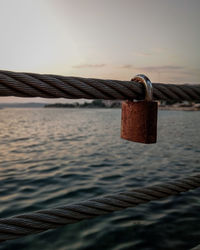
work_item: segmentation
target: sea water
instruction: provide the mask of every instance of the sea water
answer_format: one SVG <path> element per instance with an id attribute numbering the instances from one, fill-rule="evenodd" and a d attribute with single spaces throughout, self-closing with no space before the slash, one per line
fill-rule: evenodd
<path id="1" fill-rule="evenodd" d="M 78 202 L 101 195 L 124 191 L 134 188 L 157 184 L 186 177 L 200 172 L 200 113 L 183 111 L 159 111 L 158 124 L 158 144 L 147 145 L 131 142 L 120 139 L 120 109 L 1 109 L 0 114 L 0 217 L 3 218 L 37 210 L 51 208 Z M 31 250 L 35 249 L 50 250 L 111 249 L 115 250 L 136 249 L 189 249 L 200 243 L 200 188 L 177 196 L 174 196 L 92 219 L 69 225 L 42 233 L 21 238 L 0 244 L 0 249 L 21 249 Z"/>

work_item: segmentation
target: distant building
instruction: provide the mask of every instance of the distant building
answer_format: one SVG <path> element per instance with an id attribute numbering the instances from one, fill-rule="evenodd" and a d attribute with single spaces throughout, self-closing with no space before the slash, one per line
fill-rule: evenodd
<path id="1" fill-rule="evenodd" d="M 110 108 L 117 107 L 115 108 L 120 107 L 121 107 L 121 101 L 117 100 L 102 100 L 102 101 L 106 107 Z"/>

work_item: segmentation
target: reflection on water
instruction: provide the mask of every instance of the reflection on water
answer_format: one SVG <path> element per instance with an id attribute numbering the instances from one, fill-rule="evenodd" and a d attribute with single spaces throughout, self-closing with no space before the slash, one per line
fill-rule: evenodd
<path id="1" fill-rule="evenodd" d="M 116 109 L 83 110 L 73 109 L 2 109 L 0 113 L 0 216 L 5 217 L 80 201 L 98 195 L 122 191 L 130 188 L 156 184 L 192 174 L 198 173 L 200 169 L 200 126 L 200 119 L 199 112 L 170 111 L 159 111 L 158 143 L 154 145 L 146 145 L 120 140 L 120 110 Z M 200 201 L 200 190 L 197 189 L 176 197 L 171 197 L 158 202 L 154 202 L 93 219 L 70 225 L 34 236 L 30 236 L 2 244 L 3 249 L 75 249 L 112 249 L 116 250 L 129 249 L 188 249 L 200 243 L 200 219 L 199 215 Z"/>

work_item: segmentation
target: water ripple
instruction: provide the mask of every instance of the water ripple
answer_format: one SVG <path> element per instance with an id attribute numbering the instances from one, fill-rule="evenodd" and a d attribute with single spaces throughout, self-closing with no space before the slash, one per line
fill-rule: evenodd
<path id="1" fill-rule="evenodd" d="M 133 188 L 156 184 L 200 172 L 200 162 L 199 158 L 200 146 L 199 130 L 200 117 L 198 112 L 189 112 L 163 111 L 159 112 L 158 143 L 154 145 L 144 145 L 120 140 L 120 110 L 108 110 L 38 109 L 7 109 L 1 110 L 0 135 L 0 191 L 1 195 L 0 212 L 1 217 L 5 217 L 23 213 L 77 202 L 107 193 L 114 193 Z M 200 219 L 199 215 L 200 201 L 200 190 L 197 189 L 180 195 L 157 201 L 78 223 L 47 232 L 4 243 L 1 249 L 57 249 L 61 250 L 96 249 L 122 250 L 129 249 L 174 249 L 179 250 L 189 249 L 200 243 Z"/>

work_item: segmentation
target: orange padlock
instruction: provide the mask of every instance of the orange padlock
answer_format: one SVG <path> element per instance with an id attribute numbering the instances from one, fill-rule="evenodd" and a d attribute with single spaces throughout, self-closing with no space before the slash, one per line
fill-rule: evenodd
<path id="1" fill-rule="evenodd" d="M 144 75 L 139 74 L 131 80 L 137 82 L 144 84 L 146 92 L 145 100 L 139 101 L 126 101 L 122 102 L 121 128 L 121 138 L 131 141 L 143 143 L 148 144 L 152 143 L 156 143 L 157 139 L 157 117 L 158 107 L 157 102 L 153 101 L 153 88 L 150 80 Z"/>

